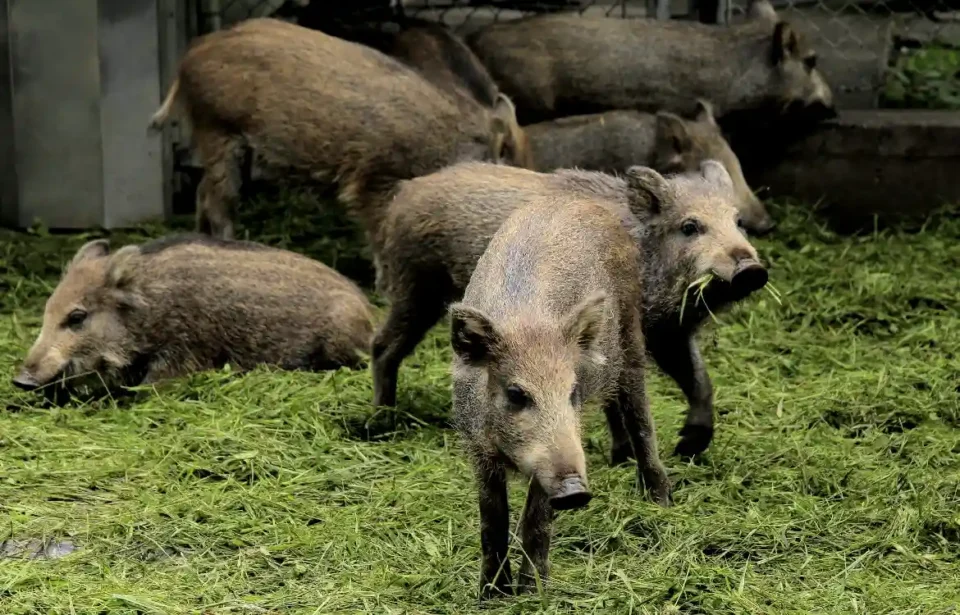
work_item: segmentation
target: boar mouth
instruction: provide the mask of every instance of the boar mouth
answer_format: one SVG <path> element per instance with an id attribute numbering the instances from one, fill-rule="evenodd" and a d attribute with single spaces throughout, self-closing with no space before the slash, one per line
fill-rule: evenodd
<path id="1" fill-rule="evenodd" d="M 702 295 L 702 299 L 709 309 L 713 309 L 712 305 L 721 306 L 743 300 L 766 285 L 768 280 L 768 272 L 759 262 L 751 259 L 740 262 L 728 281 L 714 272 Z"/>

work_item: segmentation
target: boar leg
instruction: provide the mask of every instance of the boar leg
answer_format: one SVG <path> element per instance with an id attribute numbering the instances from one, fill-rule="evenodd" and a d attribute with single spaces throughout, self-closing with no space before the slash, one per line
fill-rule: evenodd
<path id="1" fill-rule="evenodd" d="M 611 451 L 611 465 L 619 465 L 625 463 L 634 456 L 632 445 L 626 433 L 618 400 L 614 398 L 607 401 L 604 405 L 604 410 L 612 440 Z"/>
<path id="2" fill-rule="evenodd" d="M 519 573 L 518 592 L 536 591 L 538 579 L 542 587 L 546 583 L 549 572 L 549 553 L 553 512 L 546 493 L 537 480 L 533 480 L 529 487 L 521 525 L 521 530 L 523 553 L 523 562 Z"/>
<path id="3" fill-rule="evenodd" d="M 241 141 L 235 137 L 204 132 L 196 136 L 197 149 L 204 168 L 203 175 L 197 189 L 197 231 L 225 239 L 232 239 L 234 235 L 234 226 L 232 216 L 240 197 L 242 174 L 241 164 L 245 155 Z"/>
<path id="4" fill-rule="evenodd" d="M 506 474 L 504 467 L 499 463 L 478 468 L 478 476 L 482 558 L 481 567 L 481 598 L 489 598 L 502 593 L 509 593 L 512 578 L 508 556 L 509 524 L 509 513 Z"/>
<path id="5" fill-rule="evenodd" d="M 625 364 L 622 372 L 618 394 L 619 405 L 623 423 L 632 444 L 637 461 L 637 474 L 642 484 L 656 502 L 662 505 L 669 505 L 671 487 L 664 467 L 659 457 L 654 423 L 646 393 L 644 368 L 645 358 L 641 336 L 637 335 L 625 345 Z"/>
<path id="6" fill-rule="evenodd" d="M 689 409 L 674 453 L 683 457 L 692 457 L 706 450 L 712 439 L 714 426 L 712 385 L 704 362 L 697 347 L 693 336 L 688 336 L 685 344 L 678 344 L 676 338 L 668 339 L 648 340 L 648 347 L 657 364 L 677 383 L 687 398 Z"/>
<path id="7" fill-rule="evenodd" d="M 396 402 L 397 378 L 400 365 L 403 359 L 412 352 L 430 329 L 443 317 L 444 311 L 443 302 L 436 297 L 438 291 L 434 289 L 432 297 L 424 293 L 412 293 L 395 301 L 391 308 L 386 320 L 375 336 L 372 349 L 374 392 L 374 406 L 394 406 Z"/>

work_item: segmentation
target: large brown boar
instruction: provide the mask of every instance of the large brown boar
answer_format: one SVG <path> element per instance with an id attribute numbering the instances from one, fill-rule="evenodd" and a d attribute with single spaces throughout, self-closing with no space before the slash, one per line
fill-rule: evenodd
<path id="1" fill-rule="evenodd" d="M 507 553 L 510 526 L 506 479 L 507 470 L 516 470 L 530 482 L 521 525 L 523 559 L 518 586 L 523 591 L 547 580 L 552 511 L 584 507 L 590 500 L 585 457 L 581 442 L 581 414 L 584 402 L 595 398 L 604 403 L 617 438 L 628 437 L 637 458 L 637 477 L 658 503 L 669 503 L 670 485 L 657 451 L 655 430 L 644 386 L 643 293 L 638 246 L 618 215 L 608 205 L 587 199 L 544 197 L 513 213 L 495 234 L 477 264 L 461 302 L 451 306 L 451 340 L 455 355 L 453 366 L 454 417 L 477 474 L 481 522 L 482 592 L 509 591 L 511 573 Z M 643 174 L 656 172 L 644 168 L 636 174 L 644 182 Z"/>
<path id="2" fill-rule="evenodd" d="M 536 169 L 545 172 L 563 168 L 574 168 L 620 174 L 633 165 L 643 165 L 668 174 L 694 171 L 705 159 L 713 159 L 722 163 L 732 178 L 738 198 L 738 206 L 744 226 L 752 233 L 763 234 L 773 229 L 775 224 L 763 204 L 748 185 L 737 157 L 730 147 L 714 117 L 712 106 L 707 100 L 696 100 L 696 110 L 691 120 L 662 110 L 655 114 L 625 110 L 568 117 L 526 126 L 525 130 Z"/>
<path id="3" fill-rule="evenodd" d="M 787 22 L 780 21 L 768 0 L 754 0 L 749 7 L 750 21 L 722 28 L 688 21 L 583 17 L 573 14 L 549 14 L 491 24 L 467 37 L 467 42 L 514 104 L 522 125 L 562 116 L 616 109 L 685 112 L 696 97 L 712 101 L 720 117 L 739 111 L 802 109 L 815 116 L 833 116 L 833 93 L 816 67 L 816 55 Z"/>
<path id="4" fill-rule="evenodd" d="M 175 112 L 187 118 L 192 128 L 193 146 L 205 171 L 197 191 L 198 229 L 227 239 L 234 235 L 233 212 L 240 195 L 241 165 L 250 149 L 267 176 L 276 171 L 323 184 L 335 184 L 342 204 L 371 232 L 377 227 L 386 197 L 398 180 L 426 174 L 456 161 L 470 159 L 500 161 L 508 150 L 517 159 L 523 158 L 510 136 L 518 132 L 512 103 L 501 96 L 493 109 L 475 103 L 469 110 L 402 63 L 370 48 L 275 19 L 251 19 L 198 39 L 181 60 L 178 76 L 150 125 L 157 129 Z"/>
<path id="5" fill-rule="evenodd" d="M 80 385 L 92 379 L 113 386 L 147 383 L 228 363 L 241 370 L 265 363 L 289 369 L 319 370 L 360 364 L 373 332 L 373 312 L 368 300 L 352 282 L 325 265 L 304 256 L 250 242 L 223 241 L 201 235 L 181 235 L 124 247 L 111 254 L 107 240 L 93 240 L 79 249 L 46 305 L 42 329 L 13 384 L 29 390 L 59 382 Z"/>
<path id="6" fill-rule="evenodd" d="M 643 318 L 648 354 L 676 381 L 688 398 L 690 409 L 676 452 L 687 457 L 703 451 L 711 442 L 713 426 L 712 389 L 707 371 L 696 345 L 695 334 L 708 314 L 703 304 L 689 297 L 681 320 L 681 309 L 688 286 L 710 272 L 715 275 L 703 297 L 715 313 L 765 285 L 767 276 L 740 224 L 732 182 L 726 170 L 717 161 L 707 160 L 696 173 L 657 178 L 659 182 L 639 181 L 636 166 L 621 177 L 573 169 L 544 173 L 482 163 L 464 163 L 401 184 L 374 245 L 378 289 L 392 301 L 389 314 L 373 340 L 374 403 L 378 405 L 394 405 L 399 365 L 445 312 L 445 305 L 460 299 L 477 262 L 497 229 L 515 210 L 542 197 L 576 194 L 607 203 L 642 240 L 645 311 Z M 655 195 L 661 205 L 655 211 L 631 205 L 637 194 Z M 630 453 L 626 442 L 614 442 L 612 461 L 621 463 Z"/>

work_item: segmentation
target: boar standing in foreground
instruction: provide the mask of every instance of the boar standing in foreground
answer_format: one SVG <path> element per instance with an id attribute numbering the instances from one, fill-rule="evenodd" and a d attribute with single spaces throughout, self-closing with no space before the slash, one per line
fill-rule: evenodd
<path id="1" fill-rule="evenodd" d="M 738 206 L 745 228 L 752 233 L 763 234 L 772 230 L 775 224 L 764 206 L 747 184 L 739 161 L 727 142 L 715 120 L 711 103 L 701 99 L 696 101 L 696 113 L 691 121 L 669 112 L 645 113 L 637 111 L 616 111 L 563 118 L 526 126 L 525 130 L 536 169 L 545 172 L 566 168 L 574 168 L 620 174 L 631 166 L 643 165 L 666 175 L 696 170 L 704 159 L 713 159 L 722 163 L 732 178 L 739 201 Z"/>
<path id="2" fill-rule="evenodd" d="M 356 285 L 326 265 L 294 253 L 249 242 L 222 241 L 203 236 L 170 236 L 138 246 L 132 244 L 110 254 L 107 240 L 93 240 L 79 249 L 46 305 L 42 329 L 13 384 L 28 390 L 59 382 L 82 385 L 86 376 L 98 377 L 109 387 L 149 383 L 195 371 L 216 368 L 228 363 L 242 371 L 264 363 L 288 369 L 318 370 L 360 365 L 373 331 L 373 309 Z"/>
<path id="3" fill-rule="evenodd" d="M 506 97 L 499 97 L 493 109 L 453 99 L 406 65 L 371 48 L 274 19 L 260 18 L 244 21 L 228 29 L 206 35 L 192 45 L 180 63 L 178 75 L 150 125 L 157 130 L 173 113 L 184 115 L 192 127 L 193 146 L 205 171 L 197 191 L 197 229 L 227 239 L 234 235 L 233 211 L 240 196 L 242 168 L 249 149 L 266 174 L 281 172 L 322 184 L 336 184 L 340 200 L 370 233 L 377 227 L 386 198 L 398 180 L 426 174 L 459 160 L 501 161 L 506 150 L 520 155 L 511 137 L 518 133 L 513 106 Z"/>
<path id="4" fill-rule="evenodd" d="M 638 478 L 659 504 L 669 503 L 670 485 L 657 451 L 655 430 L 645 390 L 642 312 L 643 302 L 638 246 L 611 207 L 591 200 L 544 198 L 514 212 L 496 233 L 475 268 L 462 301 L 451 307 L 451 338 L 454 351 L 453 376 L 454 417 L 477 473 L 481 522 L 481 588 L 487 596 L 496 590 L 508 592 L 512 578 L 507 553 L 510 527 L 506 477 L 508 470 L 518 470 L 530 483 L 520 529 L 524 557 L 517 589 L 529 590 L 546 581 L 553 511 L 585 507 L 590 500 L 585 456 L 581 443 L 581 413 L 584 402 L 595 397 L 605 403 L 615 439 L 628 439 L 636 455 Z"/>
<path id="5" fill-rule="evenodd" d="M 622 178 L 595 172 L 572 170 L 544 173 L 481 163 L 464 163 L 403 183 L 390 207 L 374 247 L 377 258 L 377 288 L 391 300 L 390 312 L 375 336 L 372 350 L 375 405 L 394 405 L 399 365 L 435 323 L 445 315 L 445 306 L 460 299 L 480 256 L 499 227 L 515 210 L 538 199 L 572 194 L 600 200 L 619 214 L 625 226 L 640 235 L 643 258 L 642 269 L 645 308 L 643 318 L 648 353 L 685 393 L 690 407 L 676 452 L 687 457 L 706 450 L 713 433 L 713 400 L 710 380 L 694 336 L 709 313 L 693 298 L 683 299 L 690 285 L 710 272 L 714 276 L 703 296 L 714 313 L 756 291 L 766 283 L 766 273 L 739 223 L 732 181 L 721 164 L 707 160 L 696 173 L 639 182 L 633 169 Z M 639 219 L 630 204 L 637 194 L 656 194 L 658 209 L 641 208 Z M 624 441 L 614 442 L 613 463 L 625 461 L 630 449 Z"/>
<path id="6" fill-rule="evenodd" d="M 830 117 L 833 113 L 832 91 L 816 68 L 816 56 L 787 22 L 781 21 L 767 0 L 753 0 L 746 23 L 721 27 L 686 21 L 584 17 L 574 14 L 549 14 L 495 23 L 468 36 L 466 40 L 504 92 L 513 99 L 521 125 L 563 116 L 617 109 L 664 110 L 684 114 L 695 97 L 711 100 L 721 118 L 731 112 L 770 110 L 774 112 L 803 110 L 805 115 Z"/>

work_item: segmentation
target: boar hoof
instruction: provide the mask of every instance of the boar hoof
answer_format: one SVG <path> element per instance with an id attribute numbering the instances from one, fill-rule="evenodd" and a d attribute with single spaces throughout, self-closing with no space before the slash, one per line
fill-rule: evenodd
<path id="1" fill-rule="evenodd" d="M 685 425 L 680 432 L 680 440 L 675 449 L 674 454 L 684 458 L 691 458 L 700 454 L 707 449 L 712 439 L 713 432 L 713 428 L 709 426 L 693 425 Z"/>
<path id="2" fill-rule="evenodd" d="M 592 498 L 592 494 L 588 491 L 580 477 L 572 476 L 564 479 L 559 488 L 552 497 L 550 497 L 549 503 L 554 510 L 568 510 L 582 508 L 586 506 Z"/>
<path id="3" fill-rule="evenodd" d="M 756 261 L 750 260 L 742 263 L 738 266 L 731 281 L 732 286 L 737 294 L 745 296 L 765 286 L 768 280 L 768 273 L 766 269 Z"/>
<path id="4" fill-rule="evenodd" d="M 508 596 L 513 594 L 512 588 L 509 578 L 498 578 L 495 583 L 485 582 L 481 583 L 480 596 L 481 601 L 489 600 L 494 598 Z M 501 574 L 501 577 L 505 576 Z"/>

